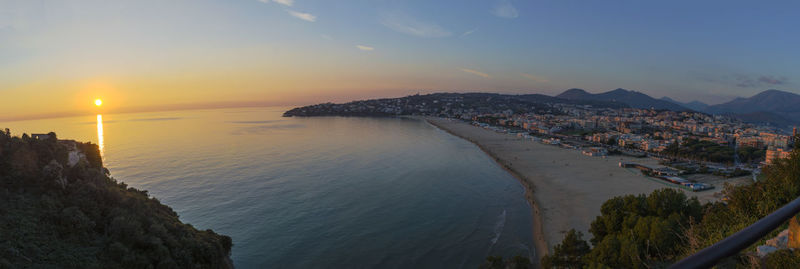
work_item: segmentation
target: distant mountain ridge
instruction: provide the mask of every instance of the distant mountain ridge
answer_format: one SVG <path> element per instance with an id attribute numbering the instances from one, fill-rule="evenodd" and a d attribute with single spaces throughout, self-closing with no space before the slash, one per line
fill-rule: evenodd
<path id="1" fill-rule="evenodd" d="M 666 109 L 676 111 L 682 111 L 691 110 L 711 114 L 732 116 L 746 122 L 757 123 L 767 123 L 779 128 L 788 129 L 792 126 L 800 124 L 800 95 L 789 92 L 771 89 L 747 98 L 740 97 L 725 103 L 714 105 L 709 105 L 699 101 L 681 102 L 666 96 L 659 99 L 655 99 L 643 93 L 622 89 L 593 94 L 581 89 L 569 89 L 554 97 L 570 100 L 598 101 L 622 103 L 634 108 L 645 108 Z"/>
<path id="2" fill-rule="evenodd" d="M 539 94 L 525 94 L 515 95 L 491 93 L 437 93 L 396 98 L 355 101 L 343 105 L 354 105 L 391 100 L 402 100 L 406 105 L 418 103 L 423 104 L 427 99 L 442 98 L 462 98 L 465 102 L 485 108 L 498 105 L 524 107 L 536 104 L 551 103 L 565 103 L 579 105 L 591 105 L 597 107 L 619 108 L 626 107 L 679 111 L 695 111 L 711 114 L 732 116 L 746 122 L 755 123 L 766 123 L 782 129 L 787 130 L 794 126 L 800 125 L 800 95 L 784 91 L 770 89 L 747 98 L 740 97 L 725 103 L 714 105 L 709 105 L 699 101 L 681 102 L 666 96 L 656 99 L 646 94 L 621 88 L 606 92 L 598 93 L 590 93 L 582 89 L 573 88 L 554 96 Z M 315 106 L 301 107 L 289 111 L 284 115 L 291 116 L 339 115 L 396 115 L 414 112 L 409 110 L 402 110 L 390 112 L 367 110 L 351 110 L 335 111 L 337 104 L 320 104 Z"/>
<path id="3" fill-rule="evenodd" d="M 593 94 L 581 89 L 570 89 L 554 97 L 570 100 L 584 100 L 612 102 L 619 102 L 635 108 L 649 109 L 649 108 L 670 110 L 677 111 L 688 111 L 689 109 L 677 103 L 653 98 L 646 94 L 639 92 L 620 88 L 618 89 L 601 93 Z"/>
<path id="4" fill-rule="evenodd" d="M 668 101 L 696 111 L 703 112 L 707 110 L 710 105 L 707 104 L 696 100 L 690 102 L 684 103 L 673 99 L 666 96 L 663 97 L 659 99 L 661 100 Z"/>
<path id="5" fill-rule="evenodd" d="M 780 90 L 770 89 L 747 98 L 740 97 L 728 102 L 721 104 L 709 106 L 704 112 L 712 114 L 730 114 L 738 116 L 743 120 L 748 121 L 762 121 L 771 123 L 781 128 L 788 128 L 787 124 L 792 125 L 800 124 L 800 95 Z"/>
<path id="6" fill-rule="evenodd" d="M 762 92 L 748 98 L 737 98 L 726 103 L 710 106 L 707 111 L 714 113 L 750 113 L 762 111 L 771 112 L 793 118 L 800 118 L 800 95 L 784 91 L 771 89 Z"/>

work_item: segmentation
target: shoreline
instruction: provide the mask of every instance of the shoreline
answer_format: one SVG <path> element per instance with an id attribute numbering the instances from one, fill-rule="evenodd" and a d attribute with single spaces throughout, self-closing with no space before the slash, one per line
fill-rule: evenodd
<path id="1" fill-rule="evenodd" d="M 538 266 L 542 257 L 552 252 L 554 246 L 561 243 L 566 232 L 572 228 L 583 234 L 583 238 L 588 241 L 592 236 L 589 231 L 591 224 L 601 213 L 601 205 L 611 198 L 627 195 L 648 194 L 655 190 L 669 188 L 683 191 L 688 197 L 697 197 L 702 201 L 714 198 L 712 191 L 700 192 L 693 192 L 654 181 L 638 172 L 618 166 L 622 162 L 632 162 L 654 166 L 661 166 L 658 160 L 653 158 L 638 158 L 616 155 L 604 157 L 585 156 L 578 150 L 573 150 L 547 145 L 474 126 L 466 122 L 454 119 L 430 117 L 414 117 L 425 121 L 439 129 L 474 144 L 523 185 L 526 190 L 526 199 L 531 206 L 533 239 L 535 254 L 531 262 Z"/>
<path id="2" fill-rule="evenodd" d="M 520 173 L 509 166 L 503 163 L 501 159 L 492 152 L 479 143 L 467 137 L 453 131 L 431 120 L 427 117 L 424 117 L 423 120 L 435 127 L 449 134 L 464 140 L 473 144 L 490 157 L 502 168 L 518 181 L 522 185 L 525 190 L 525 197 L 531 209 L 533 221 L 532 226 L 532 234 L 534 246 L 534 256 L 535 260 L 530 261 L 539 268 L 540 258 L 548 254 L 549 250 L 547 242 L 544 237 L 543 224 L 543 219 L 540 213 L 539 204 L 534 195 L 535 190 L 533 184 Z"/>
<path id="3" fill-rule="evenodd" d="M 560 244 L 565 234 L 571 229 L 583 234 L 583 239 L 588 240 L 593 237 L 589 231 L 591 224 L 601 213 L 602 204 L 615 197 L 631 195 L 649 194 L 658 189 L 670 188 L 681 191 L 689 198 L 696 197 L 702 203 L 720 200 L 722 188 L 707 191 L 695 192 L 648 177 L 637 170 L 621 167 L 619 163 L 635 163 L 656 167 L 663 167 L 656 158 L 646 157 L 639 158 L 619 155 L 605 156 L 586 156 L 580 151 L 553 146 L 475 126 L 461 120 L 431 117 L 412 117 L 422 120 L 443 131 L 474 144 L 520 182 L 525 189 L 525 197 L 531 207 L 534 256 L 531 262 L 538 266 L 542 257 L 550 253 L 556 244 Z M 697 180 L 719 186 L 726 183 L 737 184 L 745 184 L 751 180 L 747 177 L 732 179 L 715 178 L 711 176 L 696 176 Z"/>

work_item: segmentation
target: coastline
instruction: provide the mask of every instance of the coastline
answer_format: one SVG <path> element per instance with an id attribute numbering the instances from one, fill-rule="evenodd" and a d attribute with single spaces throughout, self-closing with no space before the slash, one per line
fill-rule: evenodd
<path id="1" fill-rule="evenodd" d="M 535 260 L 531 262 L 538 266 L 540 258 L 549 253 L 547 242 L 544 237 L 542 216 L 541 216 L 539 208 L 539 202 L 535 200 L 534 191 L 534 187 L 530 180 L 526 179 L 523 175 L 516 171 L 512 168 L 502 163 L 502 160 L 497 156 L 479 143 L 469 138 L 451 130 L 434 121 L 427 117 L 421 119 L 441 130 L 467 141 L 475 145 L 496 162 L 501 167 L 511 175 L 518 180 L 525 190 L 525 197 L 530 206 L 533 220 L 532 227 L 532 231 L 534 247 Z"/>
<path id="2" fill-rule="evenodd" d="M 535 254 L 533 263 L 538 265 L 539 259 L 550 252 L 555 245 L 560 243 L 565 232 L 573 228 L 582 233 L 587 240 L 592 236 L 588 231 L 591 223 L 600 213 L 601 204 L 610 198 L 630 194 L 645 194 L 668 186 L 647 178 L 635 171 L 620 167 L 617 162 L 634 162 L 658 166 L 658 161 L 651 158 L 637 158 L 621 156 L 593 157 L 582 155 L 580 151 L 564 149 L 554 146 L 546 145 L 473 126 L 468 123 L 456 120 L 430 117 L 416 117 L 450 134 L 473 143 L 513 176 L 526 188 L 526 198 L 531 206 L 533 221 L 532 229 Z M 709 195 L 713 192 L 695 193 L 683 190 L 689 197 Z"/>

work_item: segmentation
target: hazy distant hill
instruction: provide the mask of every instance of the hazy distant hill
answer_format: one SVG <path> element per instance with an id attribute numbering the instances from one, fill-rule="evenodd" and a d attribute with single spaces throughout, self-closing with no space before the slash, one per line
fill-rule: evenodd
<path id="1" fill-rule="evenodd" d="M 745 122 L 752 123 L 762 124 L 767 123 L 773 126 L 787 130 L 794 126 L 799 124 L 797 120 L 792 120 L 771 112 L 759 111 L 760 112 L 755 112 L 743 114 L 727 114 Z"/>
<path id="2" fill-rule="evenodd" d="M 708 110 L 714 113 L 735 113 L 742 114 L 763 111 L 772 112 L 786 117 L 795 118 L 800 118 L 800 95 L 788 92 L 773 89 L 764 91 L 748 98 L 737 98 L 726 103 L 710 106 Z"/>
<path id="3" fill-rule="evenodd" d="M 561 104 L 590 105 L 596 107 L 616 108 L 629 107 L 628 105 L 620 102 L 611 102 L 600 100 L 583 100 L 577 99 L 573 100 L 538 94 L 529 94 L 517 95 L 490 93 L 433 93 L 435 94 L 415 95 L 397 98 L 362 100 L 339 104 L 327 103 L 294 108 L 285 112 L 283 116 L 384 116 L 407 115 L 438 115 L 445 112 L 464 109 L 487 113 L 510 110 L 516 113 L 548 113 L 549 109 L 547 104 Z"/>
<path id="4" fill-rule="evenodd" d="M 398 98 L 363 100 L 340 104 L 328 103 L 296 108 L 286 112 L 284 116 L 380 116 L 426 114 L 435 114 L 452 109 L 469 108 L 484 112 L 500 111 L 509 109 L 518 113 L 541 112 L 536 110 L 545 109 L 542 104 L 564 103 L 569 104 L 614 108 L 630 107 L 647 109 L 651 108 L 678 111 L 687 111 L 691 110 L 705 113 L 730 115 L 750 123 L 767 123 L 785 130 L 794 125 L 800 125 L 800 95 L 778 90 L 768 90 L 749 98 L 739 98 L 723 104 L 710 105 L 697 101 L 685 103 L 666 97 L 655 99 L 644 93 L 622 89 L 593 94 L 581 89 L 569 89 L 556 96 L 537 94 L 515 95 L 491 93 L 438 93 L 422 95 L 415 95 Z"/>
<path id="5" fill-rule="evenodd" d="M 785 129 L 789 125 L 800 124 L 800 95 L 788 92 L 772 89 L 774 90 L 767 90 L 748 98 L 738 98 L 726 103 L 710 106 L 705 112 L 717 114 L 734 114 L 743 119 L 749 121 L 760 121 L 769 122 Z"/>
<path id="6" fill-rule="evenodd" d="M 684 103 L 683 106 L 699 111 L 703 111 L 707 110 L 710 105 L 707 104 L 702 102 L 698 101 L 695 101 L 697 100 L 686 103 Z"/>
<path id="7" fill-rule="evenodd" d="M 643 93 L 622 89 L 621 88 L 612 91 L 595 94 L 589 93 L 581 89 L 570 89 L 554 97 L 571 100 L 586 100 L 612 102 L 617 102 L 625 104 L 635 108 L 645 108 L 666 109 L 676 111 L 681 111 L 690 110 L 685 107 L 675 103 L 663 100 L 653 98 Z"/>
<path id="8" fill-rule="evenodd" d="M 710 105 L 704 103 L 699 101 L 693 101 L 685 103 L 678 101 L 666 96 L 663 97 L 659 99 L 662 100 L 674 103 L 693 110 L 700 112 L 705 112 L 708 108 Z"/>

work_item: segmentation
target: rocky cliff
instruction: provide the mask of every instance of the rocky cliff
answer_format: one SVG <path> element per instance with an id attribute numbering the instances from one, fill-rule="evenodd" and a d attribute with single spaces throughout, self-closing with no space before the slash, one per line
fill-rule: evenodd
<path id="1" fill-rule="evenodd" d="M 232 268 L 233 264 L 229 258 L 232 242 L 231 238 L 208 230 L 199 230 L 189 224 L 182 223 L 174 211 L 148 195 L 147 191 L 133 188 L 110 177 L 108 170 L 104 168 L 97 145 L 57 139 L 55 135 L 12 137 L 8 130 L 0 133 L 0 268 Z"/>

